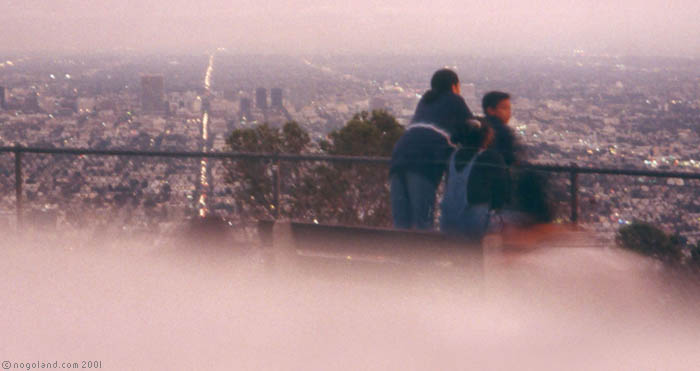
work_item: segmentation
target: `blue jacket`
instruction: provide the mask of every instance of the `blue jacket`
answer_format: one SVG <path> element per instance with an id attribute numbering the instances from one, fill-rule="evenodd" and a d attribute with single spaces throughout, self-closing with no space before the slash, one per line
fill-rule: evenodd
<path id="1" fill-rule="evenodd" d="M 405 132 L 396 144 L 393 151 L 390 172 L 411 171 L 421 174 L 437 186 L 440 182 L 450 156 L 456 146 L 454 145 L 466 131 L 466 121 L 473 116 L 462 97 L 451 92 L 445 92 L 429 103 L 423 98 L 419 101 L 412 121 Z"/>

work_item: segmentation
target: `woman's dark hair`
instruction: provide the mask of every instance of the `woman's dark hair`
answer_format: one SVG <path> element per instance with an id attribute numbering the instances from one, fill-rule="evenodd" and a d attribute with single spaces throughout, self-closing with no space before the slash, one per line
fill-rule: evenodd
<path id="1" fill-rule="evenodd" d="M 453 71 L 449 69 L 440 69 L 434 73 L 431 79 L 431 89 L 426 92 L 423 96 L 423 102 L 429 103 L 433 101 L 440 95 L 445 92 L 451 91 L 453 85 L 459 84 L 459 79 L 457 74 Z"/>
<path id="2" fill-rule="evenodd" d="M 479 117 L 470 119 L 465 126 L 465 129 L 463 137 L 460 141 L 460 145 L 463 147 L 477 150 L 484 147 L 488 144 L 487 141 L 493 140 L 494 131 L 484 118 Z"/>
<path id="3" fill-rule="evenodd" d="M 484 118 L 478 117 L 469 120 L 460 126 L 458 139 L 457 143 L 462 147 L 457 153 L 456 162 L 456 169 L 459 171 L 464 168 L 473 157 L 477 154 L 479 150 L 485 148 L 489 141 L 493 140 L 494 135 L 494 131 Z"/>

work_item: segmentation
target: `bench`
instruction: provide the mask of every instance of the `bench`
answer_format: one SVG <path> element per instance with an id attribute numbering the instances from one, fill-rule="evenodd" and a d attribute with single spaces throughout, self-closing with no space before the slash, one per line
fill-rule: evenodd
<path id="1" fill-rule="evenodd" d="M 381 279 L 390 276 L 401 277 L 402 281 L 411 277 L 419 280 L 423 277 L 450 277 L 462 282 L 472 282 L 480 280 L 483 273 L 484 252 L 481 244 L 468 243 L 463 240 L 436 232 L 339 225 L 329 225 L 291 221 L 282 221 L 260 220 L 257 225 L 261 244 L 267 253 L 269 264 L 307 273 L 348 278 L 355 276 L 370 279 Z"/>

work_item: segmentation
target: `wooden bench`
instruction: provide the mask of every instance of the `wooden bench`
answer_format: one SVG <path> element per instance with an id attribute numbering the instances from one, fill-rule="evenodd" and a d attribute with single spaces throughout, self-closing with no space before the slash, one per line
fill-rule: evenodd
<path id="1" fill-rule="evenodd" d="M 435 232 L 336 225 L 328 225 L 290 221 L 281 221 L 260 220 L 258 224 L 258 231 L 261 243 L 267 252 L 269 262 L 274 265 L 314 274 L 321 273 L 325 276 L 360 277 L 371 279 L 381 279 L 391 275 L 405 279 L 411 277 L 418 279 L 427 275 L 431 277 L 450 277 L 462 282 L 477 282 L 482 278 L 484 254 L 481 244 L 468 243 L 463 240 Z"/>

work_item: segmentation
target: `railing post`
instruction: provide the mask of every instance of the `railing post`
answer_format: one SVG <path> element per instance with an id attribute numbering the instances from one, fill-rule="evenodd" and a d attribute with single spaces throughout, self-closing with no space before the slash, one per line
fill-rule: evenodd
<path id="1" fill-rule="evenodd" d="M 20 230 L 22 229 L 23 223 L 22 188 L 23 183 L 22 170 L 22 157 L 23 153 L 21 145 L 17 144 L 14 149 L 15 163 L 15 180 L 16 202 L 16 207 L 17 229 Z"/>
<path id="2" fill-rule="evenodd" d="M 575 226 L 578 222 L 578 171 L 576 170 L 577 166 L 575 163 L 571 163 L 572 169 L 570 173 L 570 195 L 571 217 L 571 221 Z"/>
<path id="3" fill-rule="evenodd" d="M 274 168 L 273 201 L 273 215 L 275 219 L 278 219 L 280 215 L 280 196 L 281 180 L 280 161 L 277 153 L 275 153 L 273 163 Z"/>

